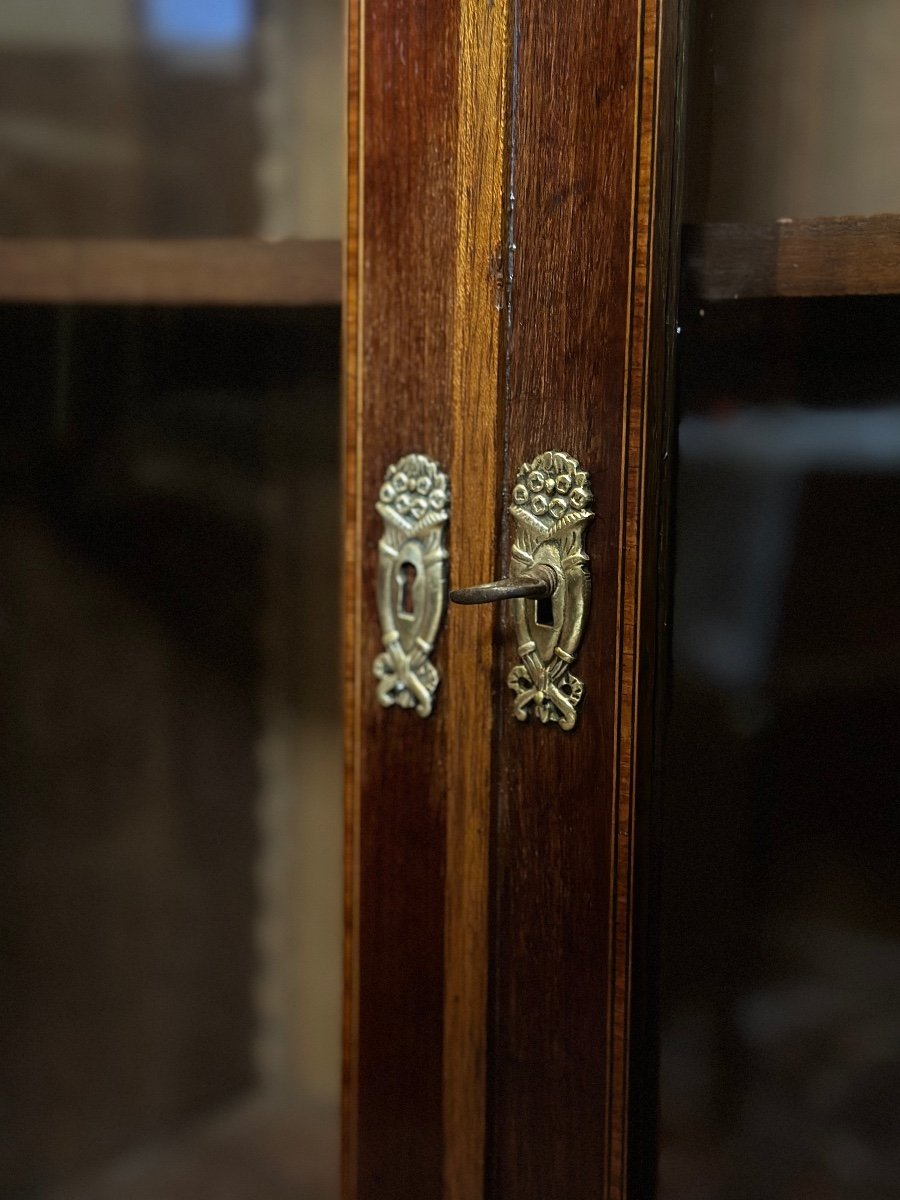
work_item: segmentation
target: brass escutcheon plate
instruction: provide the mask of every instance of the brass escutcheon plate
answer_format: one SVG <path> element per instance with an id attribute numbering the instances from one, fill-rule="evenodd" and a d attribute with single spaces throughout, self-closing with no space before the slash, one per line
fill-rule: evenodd
<path id="1" fill-rule="evenodd" d="M 376 506 L 385 523 L 378 549 L 377 601 L 384 648 L 373 663 L 380 705 L 414 709 L 422 718 L 432 714 L 440 675 L 430 658 L 445 614 L 447 598 L 445 531 L 449 516 L 448 480 L 438 464 L 424 454 L 412 453 L 387 468 Z"/>
<path id="2" fill-rule="evenodd" d="M 516 524 L 512 551 L 511 580 L 542 565 L 552 568 L 558 582 L 551 596 L 540 600 L 516 598 L 511 601 L 520 661 L 512 669 L 506 682 L 515 694 L 514 713 L 523 722 L 532 712 L 542 723 L 557 723 L 561 730 L 573 730 L 585 688 L 571 668 L 578 652 L 589 608 L 591 580 L 583 544 L 585 526 L 593 517 L 593 497 L 589 477 L 574 457 L 559 451 L 547 451 L 519 467 L 509 510 Z"/>

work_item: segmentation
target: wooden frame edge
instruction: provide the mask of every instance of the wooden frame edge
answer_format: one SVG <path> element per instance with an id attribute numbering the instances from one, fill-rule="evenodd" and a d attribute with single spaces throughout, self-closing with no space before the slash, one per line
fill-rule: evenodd
<path id="1" fill-rule="evenodd" d="M 665 647 L 660 643 L 658 613 L 667 602 L 665 549 L 668 505 L 668 467 L 671 432 L 673 333 L 677 294 L 681 76 L 684 0 L 644 0 L 638 53 L 634 211 L 629 351 L 623 395 L 624 460 L 620 591 L 623 634 L 618 655 L 617 802 L 614 811 L 612 897 L 607 1154 L 607 1195 L 612 1200 L 653 1194 L 656 1148 L 655 1098 L 647 1098 L 655 1079 L 655 1042 L 648 1014 L 653 1010 L 652 947 L 655 853 L 651 845 L 655 805 L 655 779 Z M 636 1101 L 643 1106 L 637 1121 L 633 1120 Z"/>
<path id="2" fill-rule="evenodd" d="M 362 324 L 362 247 L 363 75 L 361 30 L 364 0 L 346 0 L 346 70 L 347 74 L 346 149 L 347 172 L 346 183 L 347 225 L 343 253 L 343 380 L 342 397 L 344 530 L 342 671 L 344 710 L 344 919 L 341 1132 L 341 1200 L 354 1200 L 358 1193 L 357 1162 L 357 1114 L 358 1100 L 357 1045 L 358 1016 L 359 810 L 360 707 L 358 694 L 360 639 L 359 629 L 360 563 L 360 402 L 362 383 L 362 360 L 359 348 Z"/>

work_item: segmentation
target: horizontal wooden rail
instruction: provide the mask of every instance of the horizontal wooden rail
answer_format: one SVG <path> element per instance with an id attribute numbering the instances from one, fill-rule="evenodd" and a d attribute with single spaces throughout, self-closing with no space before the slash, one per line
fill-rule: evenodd
<path id="1" fill-rule="evenodd" d="M 688 295 L 705 301 L 771 297 L 810 297 L 900 294 L 900 214 L 865 217 L 834 217 L 780 221 L 763 225 L 737 224 L 710 224 L 687 226 L 684 232 L 684 285 Z"/>
<path id="2" fill-rule="evenodd" d="M 0 238 L 0 302 L 69 304 L 305 306 L 339 304 L 341 299 L 341 250 L 339 241 L 225 239 L 203 240 Z"/>

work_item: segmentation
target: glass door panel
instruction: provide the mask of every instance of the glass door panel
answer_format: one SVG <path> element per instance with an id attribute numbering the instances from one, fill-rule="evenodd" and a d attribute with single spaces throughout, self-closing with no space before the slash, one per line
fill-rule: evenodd
<path id="1" fill-rule="evenodd" d="M 0 789 L 4 807 L 0 891 L 3 926 L 0 1196 L 14 1200 L 126 1200 L 336 1196 L 340 1047 L 342 762 L 338 678 L 339 471 L 338 467 L 338 309 L 86 308 L 0 306 L 0 339 L 9 367 L 0 419 L 0 536 L 4 565 L 0 591 Z"/>
<path id="2" fill-rule="evenodd" d="M 900 876 L 900 435 L 900 278 L 893 255 L 900 226 L 900 29 L 897 5 L 879 1 L 744 4 L 722 0 L 696 5 L 688 116 L 683 285 L 679 316 L 672 691 L 664 765 L 660 1062 L 659 1197 L 663 1200 L 881 1200 L 900 1195 Z"/>
<path id="3" fill-rule="evenodd" d="M 766 222 L 778 219 L 897 212 L 900 206 L 900 80 L 896 51 L 900 36 L 900 10 L 892 0 L 758 0 L 750 5 L 736 0 L 698 0 L 691 13 L 693 50 L 686 183 L 686 217 L 687 221 Z"/>
<path id="4" fill-rule="evenodd" d="M 237 236 L 336 238 L 342 233 L 343 143 L 343 7 L 333 0 L 81 0 L 13 0 L 0 6 L 0 236 L 220 237 Z"/>

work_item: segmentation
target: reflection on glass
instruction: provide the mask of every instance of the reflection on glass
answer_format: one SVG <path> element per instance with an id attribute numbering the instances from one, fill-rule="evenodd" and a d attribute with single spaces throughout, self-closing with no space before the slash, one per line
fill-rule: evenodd
<path id="1" fill-rule="evenodd" d="M 342 4 L 330 0 L 96 0 L 6 0 L 0 14 L 0 235 L 184 237 L 208 236 L 339 237 L 341 232 L 343 72 Z"/>
<path id="2" fill-rule="evenodd" d="M 658 1200 L 890 1200 L 900 1195 L 900 686 L 900 300 L 866 279 L 867 263 L 879 269 L 869 222 L 857 221 L 843 251 L 855 294 L 836 298 L 821 232 L 842 224 L 809 220 L 804 300 L 780 288 L 778 221 L 900 211 L 900 8 L 891 0 L 699 0 L 694 4 L 685 173 L 685 219 L 688 224 L 745 222 L 774 229 L 767 244 L 721 224 L 715 241 L 734 283 L 734 299 L 709 301 L 698 273 L 685 268 L 680 312 L 672 700 L 664 771 Z M 740 299 L 741 279 L 755 280 L 760 299 Z"/>
<path id="3" fill-rule="evenodd" d="M 900 876 L 900 497 L 900 299 L 862 299 L 683 304 L 674 623 L 674 690 L 666 761 L 663 914 L 660 1200 L 819 1200 L 880 1200 L 900 1194 Z"/>
<path id="4" fill-rule="evenodd" d="M 900 74 L 897 48 L 900 43 L 900 6 L 893 0 L 697 0 L 693 15 L 694 67 L 688 137 L 690 150 L 686 175 L 686 220 L 769 222 L 779 219 L 900 211 Z"/>
<path id="5" fill-rule="evenodd" d="M 199 51 L 237 46 L 251 38 L 253 27 L 253 14 L 250 0 L 144 0 L 142 9 L 143 25 L 150 40 L 162 46 Z"/>
<path id="6" fill-rule="evenodd" d="M 339 488 L 337 410 L 338 310 L 4 308 L 0 325 L 7 388 L 0 412 L 0 555 L 0 740 L 2 969 L 0 973 L 0 1197 L 13 1200 L 336 1200 L 340 1063 L 341 749 L 338 685 Z"/>

